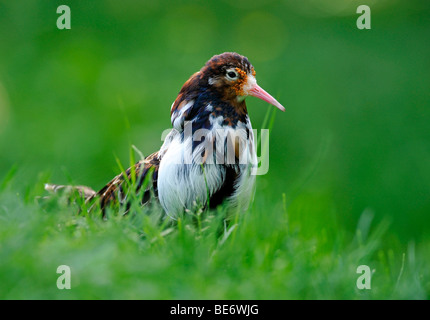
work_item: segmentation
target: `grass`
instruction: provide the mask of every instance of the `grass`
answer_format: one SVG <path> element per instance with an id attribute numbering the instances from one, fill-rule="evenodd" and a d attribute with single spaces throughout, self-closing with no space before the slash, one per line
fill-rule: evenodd
<path id="1" fill-rule="evenodd" d="M 174 225 L 164 218 L 160 224 L 161 209 L 156 206 L 141 207 L 134 201 L 129 215 L 123 216 L 109 212 L 106 220 L 102 220 L 99 212 L 77 214 L 77 205 L 69 205 L 64 194 L 42 201 L 15 192 L 15 168 L 3 179 L 0 197 L 0 298 L 5 299 L 398 299 L 428 299 L 430 286 L 428 243 L 422 243 L 418 246 L 412 242 L 405 248 L 390 234 L 388 222 L 372 225 L 372 212 L 364 211 L 354 234 L 348 234 L 345 230 L 326 227 L 309 235 L 306 221 L 298 217 L 307 215 L 303 206 L 288 206 L 285 195 L 280 194 L 278 201 L 270 202 L 257 190 L 255 201 L 247 213 L 242 214 L 219 235 L 223 207 L 216 212 L 187 214 Z M 357 267 L 363 264 L 369 266 L 373 272 L 370 290 L 357 290 Z M 59 290 L 56 286 L 58 265 L 71 266 L 72 290 Z M 45 176 L 27 192 L 36 194 L 42 190 Z"/>
<path id="2" fill-rule="evenodd" d="M 2 1 L 0 13 L 0 246 L 0 298 L 83 298 L 167 298 L 358 299 L 428 299 L 430 294 L 429 266 L 430 258 L 430 146 L 429 43 L 429 2 L 416 0 L 372 3 L 372 30 L 357 30 L 356 0 L 337 8 L 330 1 L 273 1 L 256 6 L 245 6 L 226 1 L 182 2 L 107 2 L 102 6 L 90 1 L 72 2 L 72 30 L 56 29 L 56 1 Z M 245 214 L 236 216 L 224 233 L 220 214 L 195 212 L 174 225 L 160 219 L 159 207 L 143 209 L 133 202 L 133 214 L 123 217 L 111 213 L 106 221 L 96 212 L 78 215 L 79 205 L 69 206 L 63 197 L 34 201 L 45 194 L 44 183 L 83 184 L 99 189 L 122 168 L 135 161 L 126 146 L 134 144 L 147 155 L 160 148 L 160 133 L 171 126 L 169 110 L 183 83 L 213 55 L 226 51 L 236 51 L 247 56 L 255 67 L 259 84 L 287 107 L 286 113 L 265 113 L 267 104 L 249 97 L 248 110 L 254 127 L 275 125 L 270 134 L 270 171 L 257 179 L 255 202 Z M 72 268 L 72 290 L 57 290 L 57 266 L 65 264 Z M 362 264 L 374 271 L 370 290 L 357 290 L 357 269 Z"/>

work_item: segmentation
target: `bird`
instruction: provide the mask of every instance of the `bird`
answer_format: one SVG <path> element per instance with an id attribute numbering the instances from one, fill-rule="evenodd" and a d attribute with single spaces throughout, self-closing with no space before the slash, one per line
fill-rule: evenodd
<path id="1" fill-rule="evenodd" d="M 258 166 L 254 134 L 245 101 L 248 96 L 259 98 L 285 112 L 285 109 L 278 101 L 257 84 L 255 69 L 246 56 L 233 52 L 224 52 L 209 59 L 200 70 L 196 72 L 185 82 L 171 106 L 170 115 L 172 126 L 160 149 L 139 161 L 135 165 L 118 175 L 97 192 L 86 186 L 69 186 L 50 184 L 45 185 L 46 190 L 53 192 L 63 189 L 69 190 L 77 190 L 88 202 L 97 201 L 104 214 L 111 203 L 118 203 L 126 208 L 126 212 L 130 207 L 130 192 L 143 195 L 139 201 L 144 205 L 154 198 L 158 201 L 167 216 L 174 220 L 188 210 L 193 210 L 199 205 L 206 209 L 213 209 L 224 203 L 231 210 L 246 210 L 254 197 L 256 172 Z M 136 182 L 132 190 L 126 185 L 132 179 Z M 150 178 L 150 183 L 144 182 Z"/>

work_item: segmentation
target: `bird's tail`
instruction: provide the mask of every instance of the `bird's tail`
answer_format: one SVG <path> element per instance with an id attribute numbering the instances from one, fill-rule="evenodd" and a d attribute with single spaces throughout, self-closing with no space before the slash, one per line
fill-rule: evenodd
<path id="1" fill-rule="evenodd" d="M 112 203 L 120 202 L 118 204 L 127 206 L 127 212 L 130 203 L 127 199 L 127 195 L 129 182 L 135 178 L 136 182 L 135 190 L 132 191 L 138 194 L 143 185 L 147 189 L 143 190 L 141 202 L 143 204 L 148 203 L 151 192 L 150 191 L 151 187 L 152 187 L 156 195 L 157 190 L 156 186 L 159 166 L 159 161 L 158 152 L 156 152 L 142 160 L 138 161 L 133 167 L 131 167 L 124 172 L 118 175 L 100 190 L 97 192 L 91 188 L 86 186 L 73 186 L 67 185 L 45 184 L 45 189 L 51 193 L 60 193 L 70 200 L 75 202 L 77 194 L 84 199 L 86 203 L 95 204 L 91 201 L 99 197 L 100 205 L 104 217 L 106 207 Z M 152 182 L 147 187 L 145 184 L 145 179 L 151 174 Z M 92 204 L 89 210 L 94 206 Z"/>
<path id="2" fill-rule="evenodd" d="M 45 190 L 50 191 L 48 192 L 55 193 L 62 192 L 70 196 L 71 196 L 77 192 L 78 192 L 80 196 L 87 200 L 95 196 L 96 194 L 96 190 L 95 192 L 92 188 L 85 186 L 74 186 L 64 185 L 48 184 L 49 183 L 45 184 Z"/>

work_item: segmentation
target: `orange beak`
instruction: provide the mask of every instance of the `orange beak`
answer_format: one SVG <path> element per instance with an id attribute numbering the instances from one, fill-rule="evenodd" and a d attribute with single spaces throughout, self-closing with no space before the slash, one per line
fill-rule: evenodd
<path id="1" fill-rule="evenodd" d="M 256 84 L 248 91 L 248 95 L 259 98 L 260 99 L 276 107 L 282 111 L 284 112 L 285 108 L 274 98 L 262 88 L 257 84 Z"/>

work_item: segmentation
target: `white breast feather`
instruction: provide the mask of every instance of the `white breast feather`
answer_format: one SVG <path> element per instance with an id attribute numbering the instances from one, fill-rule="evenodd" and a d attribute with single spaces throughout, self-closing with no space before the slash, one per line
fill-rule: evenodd
<path id="1" fill-rule="evenodd" d="M 184 157 L 186 152 L 190 152 L 192 145 L 192 141 L 191 137 L 187 138 L 182 142 L 180 133 L 174 128 L 166 139 L 160 151 L 160 155 L 161 159 L 158 176 L 158 192 L 160 202 L 166 212 L 172 219 L 176 219 L 185 209 L 193 209 L 196 204 L 205 204 L 207 201 L 207 194 L 212 195 L 222 186 L 226 173 L 224 166 L 213 164 L 204 164 L 204 175 L 199 162 L 194 161 L 190 164 L 184 166 Z M 250 136 L 245 148 L 241 151 L 246 154 L 247 163 L 238 165 L 239 173 L 233 195 L 229 197 L 228 201 L 231 206 L 246 209 L 250 202 L 253 195 L 254 188 L 255 176 L 250 174 L 252 165 L 255 165 L 256 156 L 254 144 L 254 139 L 251 124 L 247 118 L 247 123 L 238 123 L 237 129 L 243 129 L 248 128 Z M 223 117 L 210 118 L 213 126 L 212 130 L 205 137 L 206 141 L 210 141 L 217 136 L 216 129 L 222 129 L 236 131 L 230 127 L 222 127 Z M 204 144 L 200 144 L 199 147 L 194 150 L 193 159 L 199 158 Z M 243 135 L 244 130 L 238 131 L 242 138 L 247 139 Z M 217 147 L 220 142 L 216 139 Z"/>

